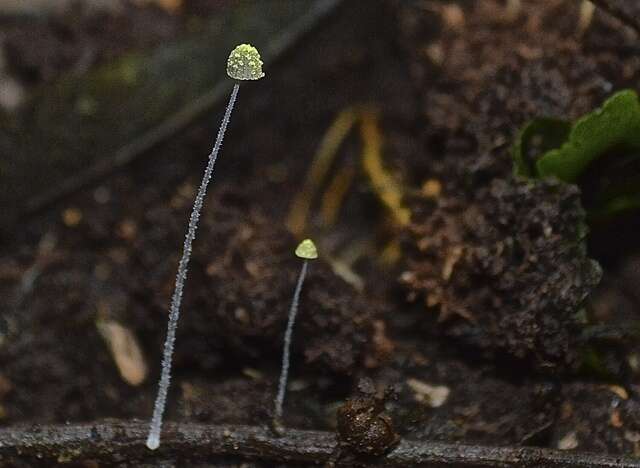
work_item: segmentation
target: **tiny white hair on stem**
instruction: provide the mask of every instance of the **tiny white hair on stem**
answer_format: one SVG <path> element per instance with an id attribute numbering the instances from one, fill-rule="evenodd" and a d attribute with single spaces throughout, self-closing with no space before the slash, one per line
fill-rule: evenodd
<path id="1" fill-rule="evenodd" d="M 154 450 L 159 447 L 163 416 L 165 409 L 170 384 L 172 360 L 177 327 L 184 286 L 187 276 L 189 262 L 201 212 L 209 183 L 212 177 L 214 168 L 239 90 L 239 85 L 237 82 L 233 88 L 212 150 L 209 156 L 207 165 L 195 199 L 188 226 L 187 233 L 185 237 L 182 256 L 179 262 L 174 292 L 171 301 L 166 339 L 164 345 L 161 374 L 148 436 L 146 444 L 149 449 Z"/>

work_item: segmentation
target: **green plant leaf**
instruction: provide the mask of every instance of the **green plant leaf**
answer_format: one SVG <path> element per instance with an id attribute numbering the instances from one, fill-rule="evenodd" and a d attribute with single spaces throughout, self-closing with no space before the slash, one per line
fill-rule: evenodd
<path id="1" fill-rule="evenodd" d="M 606 101 L 602 107 L 583 117 L 576 122 L 570 132 L 566 141 L 559 147 L 546 152 L 535 163 L 536 177 L 555 176 L 566 182 L 575 182 L 578 178 L 595 159 L 610 153 L 618 153 L 623 154 L 640 148 L 640 104 L 636 92 L 632 90 L 624 90 L 615 94 Z M 516 161 L 516 167 L 520 164 Z"/>
<path id="2" fill-rule="evenodd" d="M 589 216 L 590 220 L 604 220 L 630 211 L 634 211 L 640 208 L 640 193 L 634 193 L 636 194 L 623 195 L 613 198 L 607 201 L 589 212 Z"/>
<path id="3" fill-rule="evenodd" d="M 525 177 L 537 177 L 536 161 L 540 156 L 553 149 L 561 146 L 568 138 L 571 128 L 571 123 L 560 119 L 543 117 L 532 120 L 521 129 L 511 150 L 514 161 L 514 169 L 516 174 Z"/>

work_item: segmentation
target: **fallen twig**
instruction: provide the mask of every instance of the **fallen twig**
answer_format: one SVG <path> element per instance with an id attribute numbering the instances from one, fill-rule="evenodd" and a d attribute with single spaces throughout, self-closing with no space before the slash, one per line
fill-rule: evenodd
<path id="1" fill-rule="evenodd" d="M 589 0 L 595 5 L 619 20 L 627 26 L 635 30 L 640 35 L 640 18 L 634 15 L 625 8 L 620 0 Z"/>
<path id="2" fill-rule="evenodd" d="M 43 426 L 35 425 L 0 429 L 0 464 L 4 466 L 13 465 L 16 461 L 67 462 L 94 460 L 101 464 L 148 462 L 167 460 L 214 462 L 223 459 L 257 459 L 298 465 L 302 463 L 318 464 L 329 461 L 335 452 L 337 442 L 334 434 L 330 432 L 287 429 L 282 436 L 277 436 L 270 429 L 261 427 L 166 423 L 163 432 L 163 444 L 154 452 L 145 447 L 148 423 L 137 421 L 107 421 L 95 424 L 59 425 Z M 363 462 L 368 466 L 409 467 L 419 466 L 440 467 L 535 467 L 595 468 L 612 467 L 640 468 L 640 461 L 629 457 L 573 452 L 527 447 L 489 447 L 404 440 L 386 456 Z M 357 465 L 350 459 L 349 466 Z"/>

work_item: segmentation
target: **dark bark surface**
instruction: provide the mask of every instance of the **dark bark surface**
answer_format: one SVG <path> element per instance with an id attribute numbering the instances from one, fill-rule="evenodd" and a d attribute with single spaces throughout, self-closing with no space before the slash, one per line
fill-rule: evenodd
<path id="1" fill-rule="evenodd" d="M 15 466 L 32 462 L 43 464 L 54 462 L 73 462 L 77 460 L 93 460 L 100 464 L 123 463 L 152 463 L 175 458 L 176 453 L 184 454 L 177 460 L 192 463 L 210 463 L 217 459 L 224 463 L 232 463 L 233 459 L 253 459 L 309 465 L 333 462 L 340 466 L 339 458 L 347 456 L 339 453 L 335 435 L 328 432 L 288 429 L 281 435 L 275 435 L 270 429 L 246 426 L 216 426 L 197 424 L 167 424 L 163 432 L 163 442 L 158 450 L 151 452 L 144 445 L 148 428 L 148 424 L 132 421 L 100 423 L 99 424 L 55 426 L 37 426 L 0 430 L 0 461 Z M 543 466 L 550 468 L 640 468 L 640 462 L 628 457 L 566 452 L 533 448 L 502 448 L 407 441 L 403 441 L 387 455 L 365 459 L 351 458 L 345 466 L 415 467 L 516 468 Z"/>

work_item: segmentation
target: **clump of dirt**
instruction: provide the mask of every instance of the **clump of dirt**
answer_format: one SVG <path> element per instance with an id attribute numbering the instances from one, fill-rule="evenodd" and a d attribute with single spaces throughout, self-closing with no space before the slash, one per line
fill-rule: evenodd
<path id="1" fill-rule="evenodd" d="M 587 257 L 583 241 L 585 231 L 584 214 L 576 187 L 552 181 L 528 182 L 511 177 L 504 179 L 496 179 L 470 193 L 442 196 L 433 209 L 428 202 L 416 200 L 412 207 L 413 217 L 410 230 L 412 240 L 402 281 L 410 289 L 412 299 L 424 300 L 426 307 L 439 313 L 438 319 L 446 333 L 475 346 L 500 352 L 505 351 L 516 358 L 530 360 L 537 368 L 574 367 L 577 362 L 579 320 L 577 314 L 592 288 L 599 283 L 601 271 L 597 263 Z"/>
<path id="2" fill-rule="evenodd" d="M 189 316 L 180 326 L 181 339 L 187 341 L 194 356 L 211 355 L 223 351 L 245 360 L 256 360 L 267 354 L 276 356 L 280 354 L 290 301 L 302 262 L 293 254 L 297 241 L 280 223 L 275 223 L 243 193 L 222 187 L 212 194 L 202 215 L 189 269 L 189 277 L 182 306 Z M 346 374 L 361 366 L 373 334 L 372 320 L 380 311 L 380 307 L 368 302 L 347 283 L 339 278 L 322 258 L 322 251 L 321 258 L 311 263 L 301 298 L 301 306 L 294 335 L 294 356 L 304 355 L 306 363 L 325 370 Z M 158 308 L 164 311 L 173 288 L 173 267 L 178 263 L 178 253 L 174 247 L 172 255 L 159 264 L 167 245 L 179 245 L 184 234 L 182 225 L 170 220 L 182 219 L 190 207 L 195 187 L 186 183 L 169 204 L 153 206 L 146 213 L 129 246 L 133 263 L 144 267 L 133 270 L 142 276 L 134 284 L 145 285 L 139 293 L 146 296 L 153 291 L 162 291 L 160 297 L 148 297 Z"/>
<path id="3" fill-rule="evenodd" d="M 421 184 L 432 178 L 442 187 L 439 201 L 413 200 L 415 214 L 410 236 L 408 269 L 402 280 L 409 287 L 413 299 L 425 300 L 428 308 L 438 308 L 445 332 L 482 349 L 503 352 L 531 362 L 539 369 L 576 367 L 579 324 L 575 315 L 600 276 L 599 269 L 586 257 L 582 246 L 583 215 L 577 190 L 550 182 L 530 185 L 511 176 L 512 161 L 508 149 L 519 128 L 530 119 L 541 115 L 573 119 L 597 107 L 615 89 L 632 86 L 632 78 L 640 75 L 638 64 L 614 58 L 626 55 L 623 49 L 635 39 L 609 17 L 598 13 L 580 27 L 581 13 L 577 5 L 566 2 L 531 2 L 510 10 L 503 2 L 489 1 L 472 4 L 461 2 L 440 5 L 432 1 L 424 10 L 404 3 L 397 8 L 400 41 L 407 56 L 425 118 L 421 153 L 399 162 L 414 183 Z M 616 36 L 616 43 L 607 38 L 607 48 L 600 46 L 602 39 Z M 610 231 L 603 249 L 610 250 Z"/>
<path id="4" fill-rule="evenodd" d="M 377 457 L 392 450 L 400 442 L 400 437 L 396 432 L 391 418 L 385 411 L 385 404 L 392 391 L 382 395 L 376 395 L 375 388 L 372 382 L 368 379 L 362 379 L 358 386 L 359 394 L 347 400 L 337 411 L 337 424 L 338 440 L 342 450 L 355 453 L 366 457 L 370 456 Z"/>
<path id="5" fill-rule="evenodd" d="M 512 141 L 516 130 L 530 118 L 541 115 L 574 118 L 589 112 L 609 95 L 612 89 L 633 85 L 639 71 L 638 64 L 619 59 L 624 48 L 634 43 L 635 38 L 609 17 L 598 12 L 587 25 L 580 26 L 580 5 L 570 2 L 529 2 L 510 9 L 503 1 L 491 0 L 482 2 L 453 2 L 441 5 L 431 1 L 426 9 L 405 1 L 398 8 L 400 42 L 409 58 L 415 86 L 420 95 L 422 109 L 430 125 L 442 132 L 463 132 L 474 137 L 481 149 Z M 602 47 L 604 39 L 609 47 Z"/>
<path id="6" fill-rule="evenodd" d="M 249 201 L 230 191 L 224 191 L 217 196 L 202 218 L 198 242 L 194 250 L 191 268 L 192 281 L 200 286 L 185 298 L 185 309 L 203 311 L 192 325 L 213 340 L 219 339 L 235 353 L 256 358 L 271 350 L 277 354 L 282 345 L 282 339 L 287 320 L 288 306 L 302 262 L 293 252 L 297 242 L 280 223 L 274 223 L 259 210 L 251 209 Z M 305 362 L 336 372 L 349 373 L 361 366 L 372 335 L 372 319 L 376 314 L 376 307 L 358 295 L 352 287 L 333 273 L 330 266 L 321 259 L 311 262 L 307 279 L 301 295 L 301 308 L 294 335 L 296 349 L 305 356 Z"/>

